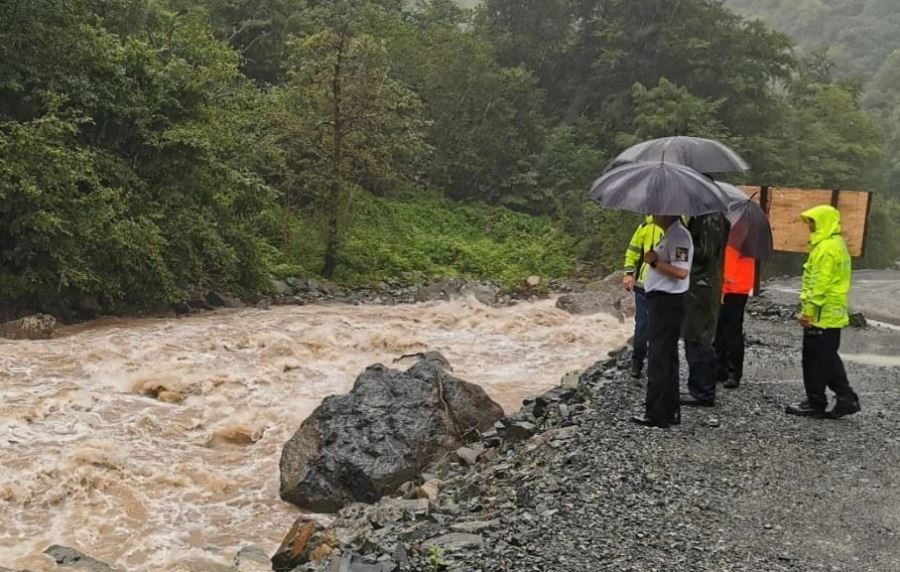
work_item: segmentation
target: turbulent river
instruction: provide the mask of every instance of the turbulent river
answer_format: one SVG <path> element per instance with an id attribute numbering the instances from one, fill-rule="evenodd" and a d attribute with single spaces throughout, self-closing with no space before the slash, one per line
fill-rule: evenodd
<path id="1" fill-rule="evenodd" d="M 356 375 L 373 362 L 389 363 L 399 355 L 429 349 L 439 350 L 449 359 L 457 376 L 481 384 L 508 412 L 518 407 L 522 398 L 552 387 L 565 372 L 585 367 L 628 338 L 628 325 L 606 315 L 578 317 L 557 310 L 550 300 L 494 310 L 469 300 L 393 307 L 334 305 L 220 312 L 186 318 L 101 321 L 64 330 L 53 341 L 0 342 L 0 566 L 40 571 L 56 569 L 42 551 L 51 543 L 68 545 L 126 570 L 190 570 L 192 562 L 229 563 L 237 549 L 252 544 L 272 553 L 299 512 L 278 498 L 278 468 L 281 446 L 326 395 L 348 391 Z"/>

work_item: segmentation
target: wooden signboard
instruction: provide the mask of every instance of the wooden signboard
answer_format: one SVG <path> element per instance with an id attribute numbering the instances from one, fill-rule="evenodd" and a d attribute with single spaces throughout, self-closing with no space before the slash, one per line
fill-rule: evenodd
<path id="1" fill-rule="evenodd" d="M 871 193 L 851 191 L 744 186 L 740 188 L 763 208 L 769 218 L 773 235 L 773 246 L 776 251 L 804 253 L 808 252 L 808 229 L 801 219 L 801 213 L 808 209 L 821 204 L 829 204 L 836 207 L 841 213 L 842 232 L 851 256 L 858 257 L 864 255 L 869 215 L 871 207 Z"/>

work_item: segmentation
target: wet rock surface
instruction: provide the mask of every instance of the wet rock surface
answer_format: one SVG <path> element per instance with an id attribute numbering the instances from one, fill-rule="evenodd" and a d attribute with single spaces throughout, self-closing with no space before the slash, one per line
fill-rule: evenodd
<path id="1" fill-rule="evenodd" d="M 51 338 L 57 326 L 57 320 L 52 316 L 45 314 L 38 314 L 6 322 L 0 323 L 0 338 L 20 340 L 41 340 Z"/>
<path id="2" fill-rule="evenodd" d="M 59 545 L 52 545 L 43 552 L 52 558 L 58 566 L 93 572 L 115 572 L 115 570 L 107 564 L 86 555 L 75 549 Z"/>
<path id="3" fill-rule="evenodd" d="M 628 377 L 629 354 L 626 350 L 605 358 L 578 376 L 577 387 L 561 388 L 525 401 L 523 409 L 484 433 L 476 464 L 466 468 L 459 458 L 440 469 L 442 487 L 427 509 L 386 511 L 384 506 L 397 500 L 385 498 L 374 506 L 354 505 L 340 512 L 333 529 L 340 542 L 327 557 L 294 570 L 353 570 L 352 566 L 378 566 L 380 570 L 639 571 L 826 571 L 873 572 L 900 569 L 900 424 L 897 370 L 847 362 L 849 376 L 862 401 L 863 412 L 840 421 L 786 417 L 784 404 L 803 398 L 800 364 L 801 332 L 771 308 L 767 318 L 750 317 L 747 322 L 748 347 L 744 382 L 738 390 L 720 389 L 714 410 L 684 410 L 681 426 L 666 430 L 640 428 L 627 418 L 641 409 L 644 387 Z M 845 330 L 845 352 L 889 352 L 900 340 L 900 333 L 871 328 Z M 527 423 L 528 437 L 505 440 L 502 429 Z"/>
<path id="4" fill-rule="evenodd" d="M 621 281 L 621 274 L 617 273 L 603 279 L 586 284 L 582 290 L 564 294 L 557 299 L 556 307 L 572 314 L 581 315 L 588 315 L 600 313 L 607 313 L 617 316 L 622 320 L 632 317 L 634 313 L 634 301 L 633 294 L 624 290 Z"/>
<path id="5" fill-rule="evenodd" d="M 376 363 L 359 376 L 349 394 L 327 397 L 283 448 L 281 464 L 281 497 L 305 509 L 321 512 L 333 512 L 354 501 L 375 502 L 383 495 L 394 493 L 405 483 L 418 477 L 428 464 L 478 437 L 480 431 L 488 430 L 502 415 L 502 410 L 479 386 L 453 377 L 443 356 L 432 351 L 421 355 L 415 364 L 403 373 Z"/>

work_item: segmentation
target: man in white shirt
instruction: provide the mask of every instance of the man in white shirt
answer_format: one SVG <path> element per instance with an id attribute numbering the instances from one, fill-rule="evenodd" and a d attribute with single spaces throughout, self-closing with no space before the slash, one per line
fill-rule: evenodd
<path id="1" fill-rule="evenodd" d="M 655 249 L 645 254 L 645 260 L 650 266 L 644 283 L 648 306 L 648 383 L 644 414 L 631 418 L 634 422 L 646 426 L 666 428 L 680 423 L 679 381 L 679 365 L 678 342 L 685 313 L 686 293 L 690 284 L 690 272 L 694 250 L 692 238 L 677 216 L 664 216 L 654 215 L 654 223 L 665 229 L 664 236 Z"/>

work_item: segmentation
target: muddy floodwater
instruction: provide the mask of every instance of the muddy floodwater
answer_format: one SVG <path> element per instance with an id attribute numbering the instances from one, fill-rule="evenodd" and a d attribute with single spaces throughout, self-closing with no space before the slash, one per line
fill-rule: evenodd
<path id="1" fill-rule="evenodd" d="M 278 499 L 278 462 L 282 445 L 325 396 L 348 391 L 356 375 L 373 362 L 389 363 L 399 355 L 430 349 L 444 352 L 459 377 L 478 383 L 508 411 L 517 408 L 523 398 L 554 386 L 564 373 L 584 367 L 627 340 L 630 325 L 607 315 L 572 316 L 556 309 L 550 300 L 494 310 L 469 300 L 393 307 L 334 305 L 220 312 L 186 318 L 106 321 L 70 328 L 51 341 L 0 342 L 0 565 L 39 572 L 56 568 L 41 552 L 52 542 L 70 546 L 126 570 L 188 570 L 197 562 L 230 563 L 236 550 L 252 544 L 272 553 L 299 511 Z"/>

